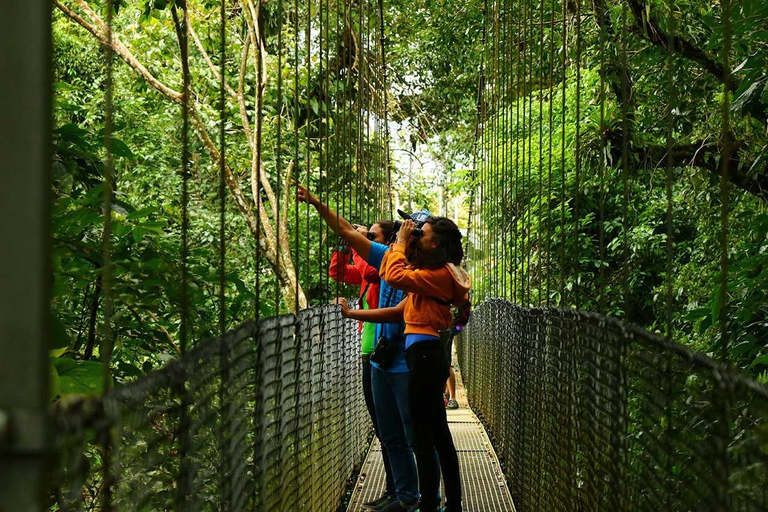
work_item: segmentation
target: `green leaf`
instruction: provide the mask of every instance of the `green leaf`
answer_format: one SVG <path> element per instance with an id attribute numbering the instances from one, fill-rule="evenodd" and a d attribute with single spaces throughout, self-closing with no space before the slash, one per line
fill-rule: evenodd
<path id="1" fill-rule="evenodd" d="M 119 139 L 113 138 L 112 141 L 112 155 L 120 157 L 133 158 L 133 154 L 129 147 L 124 142 Z"/>
<path id="2" fill-rule="evenodd" d="M 768 354 L 764 354 L 760 356 L 756 358 L 755 358 L 751 364 L 752 367 L 759 365 L 768 365 Z"/>
<path id="3" fill-rule="evenodd" d="M 758 80 L 758 81 L 751 83 L 741 95 L 732 103 L 731 110 L 736 111 L 743 109 L 748 103 L 762 91 L 763 84 L 762 80 Z"/>
<path id="4" fill-rule="evenodd" d="M 101 394 L 103 389 L 102 382 L 102 370 L 103 366 L 100 362 L 92 361 L 78 361 L 68 358 L 52 359 L 52 365 L 56 368 L 60 381 L 60 395 L 73 394 Z"/>
<path id="5" fill-rule="evenodd" d="M 317 98 L 311 98 L 310 100 L 310 104 L 315 114 L 317 115 L 319 111 L 319 105 L 317 100 L 315 99 Z"/>
<path id="6" fill-rule="evenodd" d="M 59 348 L 68 349 L 71 345 L 71 341 L 69 337 L 64 324 L 58 317 L 54 316 L 51 320 L 51 334 L 49 346 L 49 349 L 61 349 Z"/>
<path id="7" fill-rule="evenodd" d="M 131 213 L 126 216 L 126 220 L 140 219 L 146 217 L 151 214 L 159 211 L 159 207 L 147 207 L 135 211 Z"/>
<path id="8" fill-rule="evenodd" d="M 142 371 L 134 365 L 127 363 L 123 362 L 119 362 L 117 366 L 119 371 L 123 373 L 124 375 L 134 377 L 139 377 L 143 375 Z"/>
<path id="9" fill-rule="evenodd" d="M 49 357 L 55 359 L 56 359 L 60 357 L 65 353 L 66 353 L 69 347 L 60 347 L 62 348 L 58 348 L 51 350 L 49 350 Z"/>
<path id="10" fill-rule="evenodd" d="M 146 232 L 143 228 L 139 227 L 137 227 L 132 231 L 132 235 L 134 242 L 138 243 L 142 240 Z"/>
<path id="11" fill-rule="evenodd" d="M 49 364 L 49 381 L 50 385 L 49 390 L 49 400 L 53 400 L 61 394 L 61 383 L 59 375 L 55 367 Z"/>

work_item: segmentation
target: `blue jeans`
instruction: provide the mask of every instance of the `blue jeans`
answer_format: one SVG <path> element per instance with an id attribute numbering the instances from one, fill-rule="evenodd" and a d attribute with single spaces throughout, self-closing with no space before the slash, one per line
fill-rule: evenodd
<path id="1" fill-rule="evenodd" d="M 371 381 L 380 438 L 384 450 L 388 455 L 394 481 L 395 491 L 395 498 L 407 504 L 414 504 L 419 498 L 416 466 L 411 444 L 413 438 L 408 397 L 409 373 L 389 373 L 372 366 L 371 371 Z"/>
<path id="2" fill-rule="evenodd" d="M 379 431 L 378 422 L 375 411 L 372 387 L 371 376 L 372 367 L 369 361 L 363 360 L 363 366 L 362 379 L 364 396 L 367 409 L 373 425 L 376 436 L 381 440 Z M 382 446 L 382 456 L 385 469 L 386 481 L 386 493 L 392 497 L 396 496 L 394 480 L 387 450 Z"/>

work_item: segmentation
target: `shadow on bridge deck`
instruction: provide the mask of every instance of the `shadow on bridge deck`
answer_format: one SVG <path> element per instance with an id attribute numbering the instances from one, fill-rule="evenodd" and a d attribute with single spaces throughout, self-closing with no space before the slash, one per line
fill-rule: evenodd
<path id="1" fill-rule="evenodd" d="M 503 512 L 516 511 L 499 464 L 499 462 L 488 437 L 481 423 L 469 407 L 459 373 L 457 368 L 457 397 L 460 407 L 456 410 L 447 410 L 448 420 L 458 454 L 461 473 L 463 497 L 463 507 L 465 512 Z M 367 511 L 361 505 L 382 495 L 385 488 L 385 476 L 379 441 L 375 437 L 361 471 L 348 507 L 347 512 Z"/>

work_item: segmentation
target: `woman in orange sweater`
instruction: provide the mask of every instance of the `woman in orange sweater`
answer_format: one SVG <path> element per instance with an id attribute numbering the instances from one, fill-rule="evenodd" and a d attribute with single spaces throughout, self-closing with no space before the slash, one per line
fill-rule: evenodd
<path id="1" fill-rule="evenodd" d="M 439 337 L 439 332 L 450 327 L 452 321 L 451 306 L 467 302 L 470 283 L 468 274 L 459 266 L 463 258 L 462 235 L 453 221 L 443 217 L 429 218 L 423 227 L 421 236 L 414 237 L 414 223 L 410 220 L 404 221 L 398 233 L 397 240 L 381 262 L 380 275 L 391 287 L 409 292 L 407 297 L 397 308 L 386 308 L 373 311 L 351 311 L 342 304 L 342 313 L 347 317 L 370 321 L 384 321 L 402 315 L 406 325 L 406 360 L 410 371 L 409 402 L 413 428 L 414 446 L 418 470 L 422 512 L 439 510 L 439 491 L 440 469 L 445 483 L 446 511 L 457 512 L 462 510 L 460 477 L 458 459 L 447 421 L 442 395 L 443 387 L 449 375 L 449 369 Z M 439 456 L 439 470 L 434 455 L 436 449 Z"/>

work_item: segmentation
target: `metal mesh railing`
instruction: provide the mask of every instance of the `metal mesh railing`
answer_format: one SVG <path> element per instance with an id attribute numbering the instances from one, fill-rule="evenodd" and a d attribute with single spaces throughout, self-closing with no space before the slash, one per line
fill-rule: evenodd
<path id="1" fill-rule="evenodd" d="M 100 399 L 58 404 L 55 416 L 58 460 L 50 491 L 51 509 L 90 510 L 97 508 L 124 510 L 199 510 L 332 511 L 339 505 L 348 480 L 367 449 L 371 431 L 360 384 L 361 363 L 356 322 L 342 320 L 336 307 L 325 306 L 245 324 L 221 338 L 212 339 L 198 346 L 162 370 L 147 375 L 134 383 L 117 388 Z"/>
<path id="2" fill-rule="evenodd" d="M 768 389 L 699 354 L 644 331 L 595 314 L 559 309 L 524 309 L 498 298 L 480 305 L 458 344 L 459 359 L 470 402 L 488 425 L 493 443 L 502 463 L 518 511 L 768 511 Z"/>

